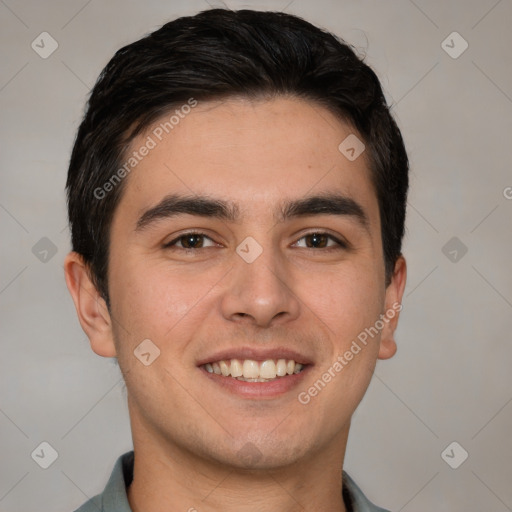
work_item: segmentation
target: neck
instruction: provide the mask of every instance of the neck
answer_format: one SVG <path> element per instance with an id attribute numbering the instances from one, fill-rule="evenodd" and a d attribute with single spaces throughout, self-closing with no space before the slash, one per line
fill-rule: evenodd
<path id="1" fill-rule="evenodd" d="M 348 427 L 335 442 L 308 458 L 295 461 L 292 465 L 253 470 L 227 466 L 213 460 L 207 460 L 166 440 L 146 435 L 140 437 L 141 429 L 133 429 L 135 458 L 133 483 L 128 488 L 128 499 L 133 512 L 162 512 L 177 511 L 200 512 L 252 512 L 257 509 L 269 512 L 297 512 L 307 510 L 329 510 L 335 512 L 346 512 L 342 496 L 342 467 L 348 433 Z"/>

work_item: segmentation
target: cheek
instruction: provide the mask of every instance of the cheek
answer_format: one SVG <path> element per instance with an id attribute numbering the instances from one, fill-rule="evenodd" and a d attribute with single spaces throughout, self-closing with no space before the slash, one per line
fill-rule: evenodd
<path id="1" fill-rule="evenodd" d="M 308 292 L 304 295 L 309 303 L 313 302 L 312 307 L 330 329 L 332 335 L 336 335 L 341 342 L 346 343 L 357 337 L 360 332 L 374 324 L 382 310 L 384 299 L 383 287 L 379 283 L 379 278 L 374 269 L 368 268 L 365 272 L 357 271 L 351 268 L 346 268 L 327 276 L 320 282 L 307 284 Z"/>
<path id="2" fill-rule="evenodd" d="M 219 279 L 206 270 L 192 274 L 181 269 L 170 270 L 165 264 L 141 261 L 138 265 L 126 265 L 123 273 L 119 267 L 112 275 L 111 297 L 115 316 L 124 329 L 120 334 L 125 338 L 128 332 L 133 341 L 149 338 L 158 345 L 163 346 L 171 336 L 174 344 L 180 340 L 172 334 L 183 330 L 204 307 L 204 303 L 208 302 L 208 293 Z M 123 278 L 122 274 L 129 277 Z"/>

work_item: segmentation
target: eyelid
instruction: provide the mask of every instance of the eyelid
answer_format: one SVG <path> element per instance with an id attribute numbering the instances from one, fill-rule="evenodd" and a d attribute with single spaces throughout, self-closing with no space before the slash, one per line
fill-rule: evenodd
<path id="1" fill-rule="evenodd" d="M 325 235 L 336 243 L 338 247 L 333 246 L 322 248 L 312 248 L 306 247 L 307 249 L 311 249 L 316 251 L 333 249 L 342 248 L 346 249 L 350 248 L 350 244 L 342 236 L 334 235 L 324 229 L 314 229 L 302 234 L 294 243 L 294 245 L 301 240 L 306 237 L 314 234 L 319 235 Z M 169 248 L 174 246 L 180 239 L 189 235 L 197 235 L 202 236 L 217 244 L 215 240 L 206 233 L 199 230 L 191 230 L 182 233 L 163 245 L 164 248 Z M 180 249 L 187 251 L 195 251 L 206 248 L 208 247 L 192 248 L 177 247 Z"/>
<path id="2" fill-rule="evenodd" d="M 202 236 L 210 240 L 215 244 L 219 245 L 213 238 L 206 233 L 199 230 L 191 230 L 179 234 L 172 239 L 168 242 L 164 243 L 162 246 L 163 249 L 170 249 L 174 248 L 179 241 L 184 237 L 188 235 L 195 235 Z M 196 249 L 192 248 L 178 247 L 176 248 L 185 251 L 190 251 L 188 252 L 197 251 L 200 249 L 204 249 L 209 247 L 201 247 Z"/>
<path id="3" fill-rule="evenodd" d="M 312 229 L 305 233 L 301 234 L 296 243 L 306 237 L 314 234 L 319 235 L 325 235 L 336 243 L 338 247 L 334 246 L 327 247 L 325 248 L 320 248 L 326 250 L 340 248 L 349 249 L 350 245 L 348 241 L 343 237 L 339 235 L 335 235 L 324 229 L 320 228 L 316 229 Z M 319 251 L 320 249 L 308 248 L 314 250 Z"/>

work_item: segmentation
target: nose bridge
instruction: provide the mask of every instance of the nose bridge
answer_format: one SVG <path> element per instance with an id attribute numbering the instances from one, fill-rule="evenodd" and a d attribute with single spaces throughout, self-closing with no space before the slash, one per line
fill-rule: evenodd
<path id="1" fill-rule="evenodd" d="M 268 325 L 278 317 L 289 320 L 296 317 L 299 312 L 299 301 L 293 292 L 285 260 L 279 252 L 279 248 L 272 243 L 271 233 L 259 229 L 259 234 L 254 237 L 248 236 L 237 246 L 233 270 L 230 274 L 230 281 L 223 300 L 223 315 L 230 320 L 239 320 L 246 317 L 251 321 L 260 325 Z M 260 239 L 261 243 L 256 238 Z"/>
<path id="2" fill-rule="evenodd" d="M 246 238 L 237 248 L 237 253 L 240 259 L 236 264 L 241 269 L 240 277 L 255 289 L 273 288 L 280 289 L 284 284 L 286 270 L 285 269 L 277 249 L 273 245 L 268 235 L 264 245 L 258 243 L 254 238 L 250 237 Z"/>

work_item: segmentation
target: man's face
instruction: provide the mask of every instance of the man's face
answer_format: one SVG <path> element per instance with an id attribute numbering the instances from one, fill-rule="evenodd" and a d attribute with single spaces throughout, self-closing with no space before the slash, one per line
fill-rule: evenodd
<path id="1" fill-rule="evenodd" d="M 124 193 L 113 218 L 110 243 L 109 278 L 113 345 L 126 381 L 134 438 L 156 440 L 174 454 L 183 453 L 232 466 L 279 467 L 345 444 L 351 416 L 367 388 L 377 357 L 391 357 L 395 349 L 389 326 L 372 338 L 338 371 L 332 369 L 362 332 L 376 323 L 397 298 L 396 285 L 386 288 L 378 204 L 370 179 L 366 152 L 352 162 L 337 147 L 353 130 L 323 108 L 298 99 L 280 98 L 270 101 L 232 100 L 199 104 L 159 142 L 153 131 L 160 121 L 132 142 L 131 150 L 138 150 L 151 137 L 156 143 L 126 179 Z M 213 207 L 198 214 L 174 212 L 171 202 L 161 203 L 172 196 L 223 201 L 235 216 L 221 218 Z M 282 358 L 293 371 L 291 360 L 303 363 L 303 371 L 264 382 L 249 382 L 207 371 L 219 365 L 224 371 L 283 372 Z M 338 197 L 335 210 L 323 206 L 325 202 L 304 204 L 300 215 L 285 205 L 327 195 Z M 317 382 L 331 368 L 331 378 L 322 385 Z M 161 354 L 153 360 L 156 346 Z M 307 393 L 317 383 L 317 392 Z"/>

